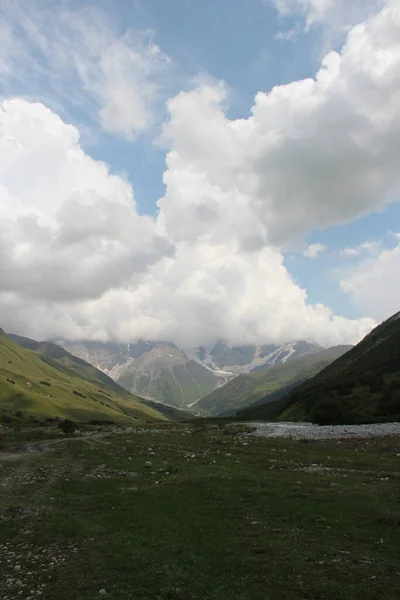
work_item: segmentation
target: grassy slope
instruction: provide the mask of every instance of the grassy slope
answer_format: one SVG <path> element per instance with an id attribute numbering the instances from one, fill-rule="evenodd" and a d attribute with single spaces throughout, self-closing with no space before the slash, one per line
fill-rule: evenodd
<path id="1" fill-rule="evenodd" d="M 219 432 L 197 433 L 176 430 L 135 433 L 105 438 L 68 441 L 54 446 L 53 452 L 23 457 L 0 464 L 1 479 L 7 482 L 0 495 L 1 530 L 0 541 L 0 597 L 11 599 L 32 596 L 41 588 L 44 600 L 94 600 L 104 588 L 108 600 L 377 600 L 396 600 L 400 597 L 398 529 L 400 510 L 398 501 L 399 477 L 398 464 L 399 440 L 364 440 L 308 444 L 286 440 L 253 438 L 245 440 Z M 153 468 L 145 469 L 146 460 L 152 460 Z M 150 447 L 156 454 L 149 456 Z"/>
<path id="2" fill-rule="evenodd" d="M 269 418 L 278 415 L 282 418 L 292 420 L 308 420 L 323 423 L 356 423 L 400 420 L 400 312 L 377 327 L 356 346 L 317 375 L 304 383 L 282 400 L 269 408 Z"/>
<path id="3" fill-rule="evenodd" d="M 278 365 L 265 370 L 239 376 L 200 400 L 196 405 L 196 409 L 203 415 L 213 416 L 231 414 L 245 407 L 260 401 L 267 401 L 268 395 L 281 389 L 312 376 L 317 373 L 343 353 L 350 349 L 350 346 L 338 346 L 317 353 L 294 359 L 282 365 Z"/>
<path id="4" fill-rule="evenodd" d="M 94 381 L 100 381 L 105 384 L 119 394 L 126 396 L 126 390 L 106 374 L 82 359 L 73 355 L 60 346 L 51 342 L 38 342 L 29 338 L 8 333 L 8 337 L 15 343 L 22 347 L 36 351 L 45 359 L 50 359 L 53 366 L 55 362 L 73 372 L 80 377 Z"/>
<path id="5" fill-rule="evenodd" d="M 24 411 L 41 416 L 66 417 L 78 420 L 101 419 L 109 419 L 119 421 L 130 418 L 149 419 L 163 418 L 157 410 L 150 406 L 142 404 L 139 399 L 129 394 L 119 386 L 113 387 L 95 377 L 90 364 L 87 370 L 71 371 L 63 362 L 59 363 L 34 351 L 18 346 L 1 331 L 0 336 L 0 412 Z M 84 396 L 84 398 L 73 393 L 75 391 Z M 32 387 L 28 388 L 26 383 L 31 383 Z M 40 383 L 46 381 L 50 386 Z"/>

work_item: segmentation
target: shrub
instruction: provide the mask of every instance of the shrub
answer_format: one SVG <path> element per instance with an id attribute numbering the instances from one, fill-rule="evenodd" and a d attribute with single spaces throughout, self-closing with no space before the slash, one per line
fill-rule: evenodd
<path id="1" fill-rule="evenodd" d="M 41 385 L 45 385 L 46 386 L 51 387 L 51 385 L 48 381 L 42 380 L 40 382 Z"/>
<path id="2" fill-rule="evenodd" d="M 76 424 L 72 421 L 68 419 L 64 419 L 66 420 L 61 421 L 58 426 L 66 436 L 74 433 L 76 428 Z"/>
<path id="3" fill-rule="evenodd" d="M 86 396 L 80 392 L 76 390 L 73 390 L 73 394 L 75 394 L 77 396 L 84 398 L 86 398 Z"/>

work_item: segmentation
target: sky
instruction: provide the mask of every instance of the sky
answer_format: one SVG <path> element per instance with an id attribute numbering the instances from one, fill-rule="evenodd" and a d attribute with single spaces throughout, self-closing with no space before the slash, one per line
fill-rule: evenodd
<path id="1" fill-rule="evenodd" d="M 35 339 L 168 340 L 186 348 L 226 339 L 231 344 L 253 344 L 305 339 L 327 346 L 359 341 L 371 328 L 400 309 L 400 3 L 396 0 L 205 0 L 95 0 L 1 0 L 0 9 L 0 327 Z"/>

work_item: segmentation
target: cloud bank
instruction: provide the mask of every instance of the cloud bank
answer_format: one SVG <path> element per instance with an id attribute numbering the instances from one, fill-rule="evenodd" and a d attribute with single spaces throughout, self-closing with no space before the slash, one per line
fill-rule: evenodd
<path id="1" fill-rule="evenodd" d="M 130 340 L 134 338 L 165 339 L 184 345 L 208 344 L 222 337 L 235 344 L 310 338 L 324 345 L 356 342 L 375 324 L 371 318 L 351 320 L 335 315 L 323 305 L 309 305 L 306 292 L 297 285 L 284 265 L 284 249 L 309 231 L 347 222 L 393 202 L 400 189 L 397 151 L 400 128 L 400 11 L 393 0 L 379 14 L 351 30 L 342 52 L 327 55 L 314 79 L 301 80 L 257 94 L 249 119 L 228 119 L 229 90 L 222 81 L 203 80 L 167 101 L 168 117 L 159 140 L 166 146 L 165 194 L 159 201 L 156 218 L 137 214 L 132 186 L 120 176 L 111 174 L 107 165 L 88 156 L 81 147 L 78 130 L 42 104 L 16 98 L 2 101 L 0 112 L 0 318 L 6 329 L 39 338 L 52 337 Z M 374 302 L 374 270 L 341 283 L 365 314 L 383 318 L 370 308 Z M 130 98 L 122 109 L 110 99 L 100 109 L 103 127 L 130 134 L 137 126 L 118 126 L 136 105 Z"/>

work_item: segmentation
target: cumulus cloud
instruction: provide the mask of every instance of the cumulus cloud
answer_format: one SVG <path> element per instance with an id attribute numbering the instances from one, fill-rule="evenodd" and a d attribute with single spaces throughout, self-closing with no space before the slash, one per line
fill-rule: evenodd
<path id="1" fill-rule="evenodd" d="M 250 118 L 231 120 L 226 117 L 227 88 L 219 82 L 202 82 L 193 89 L 179 94 L 168 102 L 170 117 L 164 128 L 163 136 L 170 146 L 164 179 L 167 189 L 165 197 L 159 201 L 160 218 L 175 240 L 203 239 L 216 240 L 226 236 L 239 240 L 245 250 L 269 244 L 282 247 L 312 228 L 319 229 L 335 224 L 341 224 L 380 208 L 395 198 L 400 186 L 400 174 L 396 158 L 400 127 L 400 13 L 397 2 L 390 1 L 379 15 L 351 31 L 341 53 L 332 52 L 327 55 L 315 78 L 275 87 L 268 93 L 257 93 Z"/>
<path id="2" fill-rule="evenodd" d="M 315 258 L 319 255 L 327 250 L 326 246 L 320 243 L 315 243 L 311 244 L 305 249 L 303 253 L 306 258 Z"/>
<path id="3" fill-rule="evenodd" d="M 167 147 L 164 196 L 158 201 L 159 214 L 154 218 L 137 215 L 131 185 L 121 177 L 110 174 L 106 164 L 93 160 L 80 148 L 78 131 L 42 105 L 19 100 L 3 102 L 1 117 L 0 195 L 1 201 L 0 247 L 1 315 L 8 329 L 38 337 L 96 338 L 129 340 L 133 338 L 166 339 L 185 345 L 206 344 L 222 337 L 233 343 L 279 341 L 296 338 L 313 339 L 324 345 L 357 341 L 375 324 L 372 319 L 349 320 L 334 315 L 327 307 L 309 304 L 306 292 L 295 283 L 284 265 L 283 252 L 294 241 L 311 230 L 350 221 L 395 200 L 400 187 L 397 152 L 400 129 L 400 14 L 393 1 L 376 17 L 352 30 L 341 53 L 329 53 L 315 79 L 302 80 L 257 95 L 249 118 L 233 120 L 226 115 L 230 92 L 225 84 L 211 80 L 201 81 L 168 101 L 169 116 L 160 139 Z M 342 289 L 355 296 L 355 279 Z"/>
<path id="4" fill-rule="evenodd" d="M 155 224 L 151 217 L 137 215 L 131 186 L 120 177 L 110 174 L 108 166 L 87 156 L 79 145 L 79 134 L 77 128 L 66 124 L 56 115 L 41 104 L 15 99 L 0 103 L 0 254 L 0 278 L 2 291 L 13 292 L 29 297 L 58 302 L 97 297 L 110 288 L 119 286 L 169 251 L 170 246 L 156 231 Z"/>
<path id="5" fill-rule="evenodd" d="M 74 11 L 69 3 L 33 2 L 29 0 L 3 0 L 0 20 L 0 33 L 2 37 L 2 48 L 0 52 L 0 79 L 4 90 L 16 85 L 25 90 L 29 83 L 30 94 L 57 107 L 57 103 L 72 102 L 90 118 L 97 113 L 97 119 L 106 131 L 132 139 L 153 124 L 155 107 L 160 91 L 163 74 L 168 68 L 170 60 L 154 42 L 152 32 L 121 31 L 110 17 L 94 6 L 89 6 Z"/>
<path id="6" fill-rule="evenodd" d="M 356 307 L 364 313 L 378 320 L 384 319 L 400 310 L 400 280 L 399 276 L 400 254 L 400 235 L 397 244 L 394 248 L 382 250 L 378 256 L 361 261 L 350 274 L 341 279 L 340 284 L 343 291 L 349 294 Z"/>
<path id="7" fill-rule="evenodd" d="M 160 221 L 137 215 L 131 186 L 119 176 L 111 175 L 106 165 L 89 157 L 80 147 L 78 131 L 42 105 L 14 99 L 2 103 L 0 114 L 0 209 L 2 217 L 0 228 L 0 305 L 3 324 L 7 329 L 38 337 L 86 338 L 127 340 L 137 337 L 172 340 L 185 345 L 207 343 L 223 336 L 234 343 L 310 337 L 327 344 L 358 340 L 374 323 L 368 319 L 353 321 L 334 316 L 325 306 L 308 306 L 306 292 L 296 285 L 283 264 L 283 258 L 278 249 L 258 246 L 245 250 L 235 238 L 238 232 L 229 233 L 229 223 L 220 239 L 216 236 L 186 239 L 160 216 Z"/>

